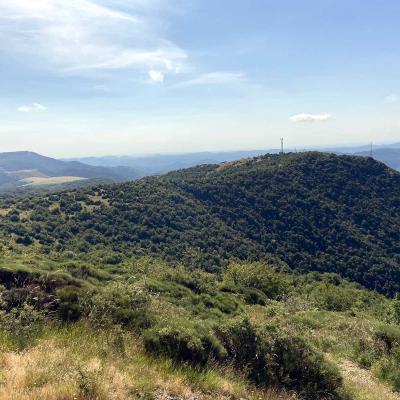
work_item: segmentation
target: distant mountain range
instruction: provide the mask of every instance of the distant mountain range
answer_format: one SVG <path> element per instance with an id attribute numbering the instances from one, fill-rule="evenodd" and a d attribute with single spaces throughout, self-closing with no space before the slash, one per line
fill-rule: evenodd
<path id="1" fill-rule="evenodd" d="M 134 168 L 140 176 L 154 175 L 158 175 L 181 169 L 189 168 L 194 166 L 206 164 L 214 164 L 246 158 L 256 157 L 265 154 L 274 154 L 279 153 L 280 149 L 262 149 L 260 150 L 254 150 L 223 152 L 206 152 L 175 154 L 162 154 L 144 155 L 91 157 L 68 159 L 68 161 L 77 161 L 94 166 L 114 167 L 123 166 Z M 392 168 L 396 169 L 400 169 L 400 142 L 386 145 L 375 145 L 373 148 L 373 155 L 375 159 L 385 163 Z M 311 147 L 303 149 L 288 148 L 286 152 L 308 151 L 313 150 L 340 154 L 370 156 L 370 145 L 362 145 L 360 146 L 315 147 Z"/>
<path id="2" fill-rule="evenodd" d="M 379 148 L 373 150 L 373 158 L 384 163 L 394 169 L 400 170 L 400 148 Z M 361 152 L 355 153 L 357 155 L 366 156 L 370 156 L 370 151 L 365 151 Z"/>
<path id="3" fill-rule="evenodd" d="M 29 190 L 46 188 L 51 190 L 68 189 L 98 183 L 124 182 L 152 175 L 161 175 L 169 172 L 206 164 L 214 164 L 255 157 L 268 153 L 273 154 L 279 153 L 278 149 L 254 150 L 223 152 L 204 152 L 180 154 L 159 154 L 147 155 L 90 157 L 74 159 L 59 160 L 26 151 L 0 153 L 0 192 L 15 190 Z M 384 163 L 393 169 L 400 170 L 400 142 L 388 145 L 373 146 L 373 158 Z M 333 153 L 363 156 L 370 156 L 370 146 L 365 146 L 319 148 L 315 150 Z M 297 152 L 297 149 L 287 149 L 287 152 Z M 302 151 L 311 149 L 300 149 Z"/>
<path id="4" fill-rule="evenodd" d="M 62 161 L 40 155 L 36 153 L 25 151 L 15 152 L 0 153 L 0 191 L 5 191 L 20 188 L 30 188 L 39 186 L 58 187 L 61 185 L 75 186 L 86 185 L 92 181 L 97 182 L 120 182 L 138 178 L 140 175 L 137 171 L 130 167 L 112 167 L 92 166 L 76 161 Z"/>
<path id="5" fill-rule="evenodd" d="M 215 164 L 228 161 L 232 161 L 243 158 L 249 158 L 259 156 L 266 153 L 277 153 L 279 150 L 251 150 L 249 151 L 215 152 L 183 153 L 185 154 L 158 154 L 139 156 L 141 155 L 123 156 L 115 156 L 93 157 L 79 158 L 70 160 L 82 162 L 89 165 L 96 166 L 101 166 L 114 167 L 123 165 L 137 169 L 143 176 L 150 175 L 157 175 L 176 170 L 188 168 L 199 165 L 208 164 Z"/>

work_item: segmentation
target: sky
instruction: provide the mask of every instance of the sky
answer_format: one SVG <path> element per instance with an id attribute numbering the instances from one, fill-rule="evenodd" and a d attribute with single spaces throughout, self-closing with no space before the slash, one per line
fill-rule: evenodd
<path id="1" fill-rule="evenodd" d="M 396 0 L 119 0 L 0 0 L 0 151 L 29 150 L 56 157 L 260 149 L 280 146 L 281 136 L 288 147 L 400 142 L 400 2 Z"/>

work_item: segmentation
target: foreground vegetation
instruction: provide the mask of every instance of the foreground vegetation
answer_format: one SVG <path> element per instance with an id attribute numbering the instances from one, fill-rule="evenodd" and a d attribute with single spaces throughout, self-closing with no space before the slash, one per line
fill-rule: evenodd
<path id="1" fill-rule="evenodd" d="M 350 362 L 366 371 L 388 390 L 400 390 L 400 300 L 391 300 L 346 281 L 334 274 L 319 274 L 295 275 L 288 273 L 285 266 L 272 259 L 263 263 L 233 263 L 218 273 L 213 274 L 179 265 L 172 266 L 161 260 L 147 257 L 132 258 L 96 252 L 78 256 L 70 251 L 50 253 L 45 257 L 33 249 L 17 246 L 3 245 L 0 275 L 3 284 L 0 326 L 2 378 L 0 386 L 0 399 L 126 399 L 130 398 L 225 399 L 357 399 L 361 389 L 347 378 L 343 366 Z M 362 389 L 372 394 L 374 387 Z"/>

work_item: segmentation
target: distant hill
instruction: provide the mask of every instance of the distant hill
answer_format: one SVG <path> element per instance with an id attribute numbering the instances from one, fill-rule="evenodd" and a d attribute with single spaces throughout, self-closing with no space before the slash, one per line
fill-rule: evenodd
<path id="1" fill-rule="evenodd" d="M 393 169 L 400 170 L 400 148 L 379 148 L 373 150 L 373 158 L 384 163 Z M 356 153 L 357 155 L 368 156 L 370 155 L 370 151 L 364 151 Z"/>
<path id="2" fill-rule="evenodd" d="M 67 161 L 78 161 L 89 165 L 110 167 L 127 166 L 135 169 L 140 176 L 158 175 L 181 169 L 207 164 L 215 164 L 245 158 L 256 157 L 265 154 L 275 154 L 279 153 L 279 149 L 258 149 L 252 150 L 212 152 L 205 152 L 174 154 L 157 154 L 143 155 L 109 156 L 89 157 L 70 159 Z M 334 153 L 334 154 L 363 155 L 368 156 L 370 153 L 370 144 L 365 145 L 353 146 L 310 147 L 302 149 L 288 148 L 287 151 L 292 152 L 316 151 Z M 385 163 L 392 168 L 398 169 L 400 164 L 400 157 L 395 157 L 394 154 L 400 154 L 400 143 L 392 143 L 394 144 L 378 145 L 374 145 L 374 154 L 376 159 Z"/>
<path id="3" fill-rule="evenodd" d="M 54 247 L 82 251 L 108 247 L 127 254 L 151 254 L 162 257 L 171 262 L 183 262 L 210 270 L 220 269 L 233 259 L 244 260 L 259 260 L 272 254 L 295 271 L 305 272 L 314 271 L 338 273 L 369 288 L 390 294 L 400 290 L 400 174 L 381 163 L 367 157 L 342 156 L 313 152 L 281 155 L 268 155 L 215 165 L 207 165 L 175 172 L 159 177 L 146 178 L 133 182 L 64 193 L 47 197 L 35 197 L 15 202 L 11 199 L 2 203 L 0 231 L 7 237 L 13 236 L 19 242 L 28 244 L 37 241 L 50 250 Z"/>
<path id="4" fill-rule="evenodd" d="M 34 186 L 57 186 L 63 184 L 69 184 L 85 180 L 100 180 L 112 182 L 120 182 L 135 179 L 139 176 L 137 171 L 129 167 L 95 167 L 76 161 L 70 162 L 62 161 L 40 155 L 34 152 L 23 151 L 19 152 L 14 152 L 0 153 L 0 191 L 10 190 L 21 187 Z"/>
<path id="5" fill-rule="evenodd" d="M 184 154 L 156 154 L 144 156 L 116 156 L 90 157 L 74 159 L 76 161 L 95 166 L 105 166 L 109 167 L 124 166 L 129 166 L 136 169 L 141 172 L 142 176 L 151 175 L 157 175 L 167 173 L 175 170 L 193 167 L 198 165 L 209 164 L 213 164 L 240 159 L 259 156 L 266 153 L 266 150 L 252 150 L 248 151 L 214 152 L 182 153 Z M 278 152 L 278 150 L 271 150 L 267 152 Z"/>

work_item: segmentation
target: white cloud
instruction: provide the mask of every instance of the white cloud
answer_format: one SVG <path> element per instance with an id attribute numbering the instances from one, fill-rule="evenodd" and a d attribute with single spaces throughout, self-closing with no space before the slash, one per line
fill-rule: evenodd
<path id="1" fill-rule="evenodd" d="M 164 80 L 164 75 L 161 71 L 155 70 L 150 70 L 149 73 L 150 80 L 153 82 L 157 82 L 162 83 Z"/>
<path id="2" fill-rule="evenodd" d="M 326 113 L 320 114 L 309 114 L 303 113 L 301 114 L 294 115 L 289 118 L 289 119 L 294 122 L 323 122 L 332 119 L 331 115 Z"/>
<path id="3" fill-rule="evenodd" d="M 391 94 L 389 95 L 385 98 L 385 102 L 388 103 L 392 103 L 390 104 L 396 103 L 400 100 L 400 96 L 395 94 Z"/>
<path id="4" fill-rule="evenodd" d="M 176 70 L 187 58 L 186 53 L 178 46 L 165 38 L 160 31 L 160 25 L 155 18 L 148 15 L 153 9 L 155 0 L 142 1 L 130 0 L 121 3 L 126 11 L 121 11 L 112 6 L 113 0 L 84 0 L 0 0 L 0 19 L 2 27 L 0 38 L 0 52 L 19 52 L 25 59 L 29 55 L 35 57 L 57 71 L 77 75 L 85 74 L 97 70 L 136 69 L 145 71 L 156 69 L 164 73 Z M 163 0 L 165 4 L 171 0 Z"/>
<path id="5" fill-rule="evenodd" d="M 246 74 L 239 72 L 229 72 L 224 71 L 220 72 L 214 72 L 203 74 L 195 78 L 180 83 L 175 86 L 180 87 L 195 86 L 206 85 L 229 84 L 238 83 L 246 81 Z"/>
<path id="6" fill-rule="evenodd" d="M 25 113 L 42 112 L 48 110 L 46 109 L 48 108 L 43 105 L 42 105 L 39 103 L 33 103 L 29 105 L 25 105 L 18 107 L 17 111 Z"/>

